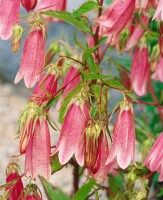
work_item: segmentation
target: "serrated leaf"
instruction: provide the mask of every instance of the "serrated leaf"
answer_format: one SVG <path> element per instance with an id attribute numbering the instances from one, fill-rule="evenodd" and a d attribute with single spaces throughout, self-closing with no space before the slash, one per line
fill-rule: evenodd
<path id="1" fill-rule="evenodd" d="M 73 16 L 77 17 L 92 10 L 96 8 L 98 8 L 98 3 L 97 3 L 93 1 L 88 1 L 84 3 L 83 3 L 78 9 L 73 12 Z"/>
<path id="2" fill-rule="evenodd" d="M 54 11 L 51 10 L 47 11 L 42 11 L 41 13 L 47 16 L 54 17 L 64 21 L 74 26 L 82 31 L 87 33 L 92 34 L 91 30 L 90 29 L 89 25 L 86 19 L 79 17 L 74 17 L 71 13 L 67 12 L 59 11 Z"/>
<path id="3" fill-rule="evenodd" d="M 91 48 L 86 50 L 82 57 L 82 62 L 84 63 L 91 54 L 106 40 L 106 37 L 102 38 L 101 38 L 98 43 L 99 44 Z"/>
<path id="4" fill-rule="evenodd" d="M 101 69 L 96 63 L 95 65 L 94 59 L 92 55 L 90 55 L 87 59 L 88 66 L 91 72 L 99 73 L 101 70 Z"/>
<path id="5" fill-rule="evenodd" d="M 60 163 L 57 155 L 56 155 L 52 157 L 51 160 L 51 169 L 52 173 L 53 173 L 61 169 L 62 167 L 62 165 Z"/>
<path id="6" fill-rule="evenodd" d="M 110 79 L 111 77 L 111 76 L 103 74 L 89 73 L 81 71 L 81 72 L 83 75 L 84 76 L 84 80 L 90 80 L 103 79 Z"/>
<path id="7" fill-rule="evenodd" d="M 42 177 L 41 180 L 42 183 L 46 193 L 49 200 L 69 200 L 69 199 L 68 195 L 63 192 L 59 189 L 57 188 L 53 188 L 53 186 L 47 181 Z"/>
<path id="8" fill-rule="evenodd" d="M 75 194 L 72 198 L 72 200 L 85 200 L 87 196 L 95 184 L 95 180 L 91 179 L 88 183 L 84 184 Z"/>
<path id="9" fill-rule="evenodd" d="M 70 92 L 68 94 L 62 102 L 62 105 L 59 112 L 60 113 L 59 118 L 59 122 L 62 123 L 64 119 L 66 112 L 66 110 L 67 112 L 69 108 L 69 104 L 72 98 L 73 97 L 80 91 L 83 85 L 83 83 L 81 83 Z"/>
<path id="10" fill-rule="evenodd" d="M 103 82 L 106 86 L 116 89 L 123 91 L 124 91 L 128 92 L 126 88 L 121 84 L 120 79 L 116 78 L 114 78 L 109 80 L 108 80 L 104 82 Z"/>

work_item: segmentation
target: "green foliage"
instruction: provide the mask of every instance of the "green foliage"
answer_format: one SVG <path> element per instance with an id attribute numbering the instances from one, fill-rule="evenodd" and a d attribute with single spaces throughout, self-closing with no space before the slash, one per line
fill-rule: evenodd
<path id="1" fill-rule="evenodd" d="M 88 12 L 94 9 L 98 8 L 98 3 L 97 3 L 94 1 L 88 1 L 84 3 L 78 8 L 78 9 L 74 11 L 72 15 L 75 17 L 79 17 L 79 16 Z"/>
<path id="2" fill-rule="evenodd" d="M 81 70 L 82 75 L 83 75 L 85 80 L 91 80 L 102 79 L 106 79 L 111 78 L 111 76 L 102 74 L 90 73 L 82 71 Z"/>
<path id="3" fill-rule="evenodd" d="M 44 14 L 48 16 L 57 18 L 66 22 L 72 25 L 82 31 L 86 33 L 92 34 L 91 30 L 90 29 L 89 25 L 86 19 L 80 17 L 76 17 L 72 14 L 68 12 L 52 11 L 48 10 L 50 11 L 42 11 L 42 14 Z"/>
<path id="4" fill-rule="evenodd" d="M 111 79 L 110 79 L 106 81 L 103 82 L 106 86 L 111 88 L 118 89 L 119 90 L 128 92 L 128 91 L 121 83 L 121 82 L 119 78 L 113 78 Z"/>
<path id="5" fill-rule="evenodd" d="M 62 165 L 60 163 L 57 155 L 56 155 L 52 157 L 51 160 L 51 167 L 52 173 L 53 173 L 61 169 L 62 167 Z"/>
<path id="6" fill-rule="evenodd" d="M 61 189 L 55 188 L 47 181 L 42 177 L 41 180 L 42 183 L 46 193 L 49 200 L 69 200 L 69 199 L 68 195 L 67 195 L 60 190 Z"/>
<path id="7" fill-rule="evenodd" d="M 95 180 L 91 179 L 88 183 L 84 184 L 75 194 L 72 198 L 72 200 L 85 200 L 87 196 L 95 184 Z"/>
<path id="8" fill-rule="evenodd" d="M 71 100 L 81 89 L 83 85 L 83 83 L 81 83 L 70 92 L 68 94 L 64 99 L 62 102 L 62 107 L 61 105 L 60 112 L 59 121 L 62 123 L 64 119 L 65 115 L 69 108 Z"/>

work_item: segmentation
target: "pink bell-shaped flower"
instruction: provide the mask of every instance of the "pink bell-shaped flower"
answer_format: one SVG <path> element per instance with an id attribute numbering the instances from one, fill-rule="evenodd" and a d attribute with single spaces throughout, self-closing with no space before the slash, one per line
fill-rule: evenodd
<path id="1" fill-rule="evenodd" d="M 148 59 L 148 51 L 147 47 L 137 47 L 136 51 L 134 53 L 132 62 L 131 73 L 131 83 L 133 88 L 137 95 L 142 96 L 146 94 L 147 92 L 147 86 L 149 78 L 150 70 Z"/>
<path id="2" fill-rule="evenodd" d="M 27 144 L 25 155 L 25 174 L 27 174 L 29 172 L 32 177 L 33 178 L 34 178 L 39 175 L 45 177 L 43 178 L 49 179 L 51 174 L 50 158 L 51 150 L 50 137 L 50 133 L 46 117 L 44 116 L 40 116 L 35 122 L 35 126 L 33 127 L 28 127 L 32 129 L 32 133 L 29 139 L 28 146 Z"/>
<path id="3" fill-rule="evenodd" d="M 103 122 L 99 120 L 93 121 L 95 120 L 90 120 L 83 134 L 83 137 L 80 148 L 83 149 L 84 159 L 84 166 L 88 169 L 88 173 L 95 179 L 99 182 L 104 182 L 107 178 L 107 174 L 109 173 L 109 169 L 110 169 L 107 164 L 107 167 L 105 164 L 109 154 L 108 142 L 107 137 L 105 131 L 105 126 Z"/>
<path id="4" fill-rule="evenodd" d="M 37 3 L 37 0 L 21 0 L 21 2 L 23 6 L 27 11 L 28 12 L 34 9 Z"/>
<path id="5" fill-rule="evenodd" d="M 132 17 L 133 12 L 135 7 L 135 0 L 115 0 L 104 12 L 100 17 L 96 19 L 96 22 L 99 24 L 100 28 L 100 35 L 103 36 L 107 36 L 111 37 L 113 41 L 117 38 L 119 34 L 125 27 Z"/>
<path id="6" fill-rule="evenodd" d="M 153 19 L 156 19 L 158 21 L 162 21 L 163 19 L 163 0 L 159 0 L 159 2 L 157 8 L 153 17 Z"/>
<path id="7" fill-rule="evenodd" d="M 129 103 L 126 99 L 120 103 L 120 110 L 116 118 L 116 119 L 113 132 L 112 144 L 110 150 L 108 158 L 106 162 L 106 164 L 108 164 L 114 160 L 115 159 L 116 159 L 119 166 L 123 169 L 127 168 L 132 159 L 135 164 L 135 133 L 133 112 L 133 108 L 131 103 Z"/>
<path id="8" fill-rule="evenodd" d="M 44 68 L 45 54 L 45 45 L 46 43 L 45 32 L 44 28 L 43 28 L 39 26 L 31 30 L 25 41 L 23 52 L 20 65 L 20 68 L 17 74 L 15 79 L 15 83 L 18 83 L 23 77 L 24 79 L 24 81 L 27 88 L 29 88 L 33 87 L 36 82 L 39 78 L 41 70 Z"/>
<path id="9" fill-rule="evenodd" d="M 88 99 L 86 86 L 84 86 L 72 99 L 68 106 L 68 110 L 63 123 L 61 130 L 60 136 L 55 149 L 54 150 L 52 154 L 53 155 L 58 152 L 59 160 L 62 165 L 68 162 L 74 154 L 76 159 L 77 163 L 82 166 L 84 163 L 84 157 L 82 153 L 82 149 L 80 148 L 79 147 L 82 139 L 82 135 L 89 119 L 89 108 L 87 102 Z"/>
<path id="10" fill-rule="evenodd" d="M 7 175 L 6 182 L 7 184 L 13 181 L 15 181 L 14 183 L 9 186 L 5 187 L 7 188 L 5 189 L 9 191 L 7 198 L 9 200 L 17 200 L 15 199 L 23 200 L 23 184 L 21 178 L 21 176 L 19 174 L 20 169 L 18 165 L 15 163 L 10 163 L 7 167 L 6 171 Z"/>
<path id="11" fill-rule="evenodd" d="M 0 38 L 3 38 L 1 39 L 6 40 L 10 38 L 12 34 L 12 30 L 14 25 L 18 22 L 19 18 L 20 8 L 20 0 L 1 0 L 0 3 Z"/>
<path id="12" fill-rule="evenodd" d="M 142 24 L 141 26 L 139 22 L 136 26 L 135 24 L 135 27 L 126 45 L 126 50 L 128 50 L 134 47 L 139 42 L 145 31 L 144 30 L 142 27 Z M 149 22 L 149 18 L 148 17 L 144 15 L 144 16 L 141 17 L 141 22 L 143 25 L 143 26 L 147 27 Z"/>
<path id="13" fill-rule="evenodd" d="M 163 82 L 163 59 L 161 56 L 159 62 L 160 63 L 158 63 L 154 72 L 151 77 L 153 79 L 158 81 Z"/>
<path id="14" fill-rule="evenodd" d="M 163 147 L 162 149 L 163 143 L 163 134 L 162 132 L 154 144 L 147 156 L 144 162 L 143 161 L 143 165 L 147 166 L 147 168 L 148 168 L 152 171 L 156 171 L 160 173 L 159 180 L 161 183 L 163 180 Z"/>

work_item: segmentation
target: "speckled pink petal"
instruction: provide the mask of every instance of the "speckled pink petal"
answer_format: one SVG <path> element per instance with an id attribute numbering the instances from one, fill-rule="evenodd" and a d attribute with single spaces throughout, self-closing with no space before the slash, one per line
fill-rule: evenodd
<path id="1" fill-rule="evenodd" d="M 157 8 L 153 17 L 153 19 L 156 19 L 158 21 L 163 20 L 163 0 L 159 0 L 159 2 Z"/>
<path id="2" fill-rule="evenodd" d="M 15 24 L 16 24 L 19 19 L 20 7 L 20 0 L 1 0 L 0 3 L 0 37 L 4 40 L 6 40 L 10 38 L 12 34 L 12 29 Z"/>
<path id="3" fill-rule="evenodd" d="M 133 31 L 133 32 L 130 37 L 126 45 L 126 50 L 128 50 L 132 48 L 139 42 L 145 31 L 143 30 L 141 25 L 139 24 L 138 24 Z M 148 17 L 144 15 L 141 19 L 141 23 L 146 27 L 147 27 L 149 22 L 149 18 Z"/>
<path id="4" fill-rule="evenodd" d="M 134 125 L 133 114 L 129 106 L 124 107 L 126 108 L 121 108 L 124 110 L 120 110 L 119 114 L 117 115 L 114 127 L 113 136 L 113 140 L 112 144 L 106 164 L 108 164 L 111 162 L 116 158 L 117 160 L 118 165 L 123 169 L 127 168 L 131 160 L 133 160 L 135 163 L 135 130 Z"/>
<path id="5" fill-rule="evenodd" d="M 53 153 L 53 155 L 57 152 L 59 152 L 59 160 L 62 165 L 68 162 L 72 156 L 74 154 L 75 154 L 77 162 L 82 165 L 83 163 L 83 158 L 80 152 L 79 146 L 82 139 L 82 134 L 84 130 L 89 119 L 89 111 L 87 106 L 85 102 L 82 112 L 80 106 L 77 104 L 72 104 L 68 111 L 63 123 L 59 139 L 55 149 Z"/>
<path id="6" fill-rule="evenodd" d="M 138 46 L 133 56 L 131 71 L 131 80 L 132 86 L 137 95 L 142 96 L 146 94 L 147 92 L 147 87 L 150 71 L 150 69 L 148 59 L 148 51 L 146 47 L 145 47 L 141 49 Z"/>
<path id="7" fill-rule="evenodd" d="M 160 171 L 160 170 L 163 165 L 163 147 L 162 149 L 163 143 L 163 133 L 161 133 L 161 134 L 156 141 L 148 154 L 144 162 L 143 161 L 143 165 L 147 166 L 151 171 Z"/>
<path id="8" fill-rule="evenodd" d="M 106 28 L 106 30 L 101 32 L 101 35 L 106 36 L 110 34 L 113 34 L 115 38 L 115 36 L 120 33 L 127 24 L 132 16 L 135 6 L 135 0 L 115 0 L 106 10 L 96 21 L 99 25 Z"/>
<path id="9" fill-rule="evenodd" d="M 50 134 L 47 122 L 45 118 L 42 119 L 38 119 L 36 123 L 35 130 L 34 128 L 33 134 L 30 139 L 29 143 L 26 150 L 25 161 L 25 173 L 26 175 L 28 171 L 31 175 L 33 179 L 34 178 L 39 175 L 45 177 L 43 178 L 49 179 L 50 175 L 51 175 L 50 158 L 51 145 L 50 144 Z"/>
<path id="10" fill-rule="evenodd" d="M 158 63 L 154 72 L 151 77 L 153 79 L 158 81 L 163 82 L 163 59 L 161 56 L 159 63 Z"/>
<path id="11" fill-rule="evenodd" d="M 24 81 L 27 88 L 30 88 L 34 86 L 40 75 L 40 73 L 44 66 L 45 54 L 45 37 L 43 32 L 42 29 L 38 28 L 30 32 L 25 41 L 23 52 L 20 65 L 20 68 L 17 74 L 15 79 L 15 83 L 18 83 L 23 77 L 24 79 Z"/>

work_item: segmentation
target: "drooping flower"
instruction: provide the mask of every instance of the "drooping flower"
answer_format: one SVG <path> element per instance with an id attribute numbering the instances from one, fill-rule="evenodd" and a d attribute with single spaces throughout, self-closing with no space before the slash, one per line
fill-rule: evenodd
<path id="1" fill-rule="evenodd" d="M 132 62 L 131 73 L 131 80 L 132 86 L 137 95 L 142 96 L 146 94 L 147 92 L 147 87 L 150 71 L 149 63 L 148 58 L 148 51 L 147 47 L 143 46 L 145 47 L 137 47 L 136 51 L 134 53 Z"/>
<path id="2" fill-rule="evenodd" d="M 135 130 L 134 125 L 133 108 L 131 103 L 129 103 L 126 99 L 120 103 L 120 110 L 116 118 L 116 120 L 114 126 L 113 134 L 112 143 L 107 161 L 106 160 L 106 164 L 108 164 L 114 160 L 115 159 L 116 159 L 119 166 L 123 169 L 127 168 L 132 159 L 135 164 Z"/>
<path id="3" fill-rule="evenodd" d="M 32 10 L 36 7 L 37 1 L 38 0 L 21 0 L 21 2 L 23 6 L 27 11 L 28 12 Z"/>
<path id="4" fill-rule="evenodd" d="M 155 20 L 159 21 L 163 20 L 163 0 L 159 0 L 157 8 L 153 17 L 153 19 L 157 19 Z"/>
<path id="5" fill-rule="evenodd" d="M 60 136 L 55 149 L 54 148 L 53 155 L 58 152 L 59 158 L 59 160 L 62 165 L 68 162 L 73 155 L 74 153 L 77 163 L 82 166 L 84 162 L 84 158 L 81 150 L 79 147 L 81 142 L 82 136 L 83 133 L 89 119 L 89 107 L 87 101 L 88 99 L 86 86 L 84 86 L 72 99 L 68 106 L 68 110 L 63 123 L 61 130 Z"/>
<path id="6" fill-rule="evenodd" d="M 84 156 L 84 166 L 88 169 L 88 173 L 95 179 L 99 182 L 104 182 L 106 179 L 109 172 L 110 168 L 107 164 L 107 167 L 105 164 L 108 157 L 109 152 L 108 143 L 107 137 L 105 131 L 105 127 L 104 122 L 103 122 L 99 120 L 93 121 L 95 120 L 90 120 L 83 134 L 83 136 L 82 141 L 80 145 L 80 149 L 82 149 Z"/>
<path id="7" fill-rule="evenodd" d="M 147 156 L 144 162 L 143 161 L 143 165 L 147 166 L 147 168 L 148 168 L 152 171 L 156 171 L 160 173 L 159 180 L 159 181 L 163 181 L 163 158 L 162 160 L 163 156 L 163 147 L 162 149 L 163 141 L 163 134 L 162 132 L 154 144 Z"/>
<path id="8" fill-rule="evenodd" d="M 136 24 L 134 29 L 126 45 L 126 50 L 128 50 L 135 46 L 137 46 L 135 45 L 139 42 L 145 31 L 142 27 L 142 25 L 145 27 L 147 27 L 149 22 L 149 18 L 145 15 L 141 17 L 141 26 L 140 23 Z"/>
<path id="9" fill-rule="evenodd" d="M 24 200 L 42 200 L 41 196 L 40 198 L 41 194 L 40 196 L 40 191 L 37 186 L 38 185 L 32 184 L 28 184 L 25 188 L 24 192 L 25 190 Z"/>
<path id="10" fill-rule="evenodd" d="M 62 87 L 66 87 L 65 88 L 63 92 L 63 96 L 59 100 L 56 107 L 57 107 L 58 111 L 60 109 L 62 102 L 62 100 L 66 97 L 69 92 L 70 92 L 79 84 L 80 80 L 79 70 L 74 66 L 72 66 L 69 70 L 67 74 L 64 79 L 62 86 Z"/>
<path id="11" fill-rule="evenodd" d="M 43 178 L 49 179 L 51 174 L 50 159 L 51 150 L 50 137 L 50 133 L 46 117 L 44 116 L 40 116 L 35 122 L 35 126 L 29 128 L 33 128 L 32 133 L 29 139 L 28 146 L 27 144 L 25 155 L 25 174 L 27 174 L 29 172 L 32 177 L 33 178 L 34 178 L 39 175 L 45 177 Z"/>
<path id="12" fill-rule="evenodd" d="M 154 72 L 151 77 L 153 78 L 151 79 L 157 80 L 163 82 L 163 59 L 161 56 L 159 62 L 160 63 L 158 63 Z"/>
<path id="13" fill-rule="evenodd" d="M 3 38 L 1 39 L 6 40 L 10 38 L 12 34 L 12 30 L 13 26 L 17 23 L 19 19 L 20 7 L 20 0 L 1 0 L 0 3 L 0 38 Z"/>
<path id="14" fill-rule="evenodd" d="M 114 41 L 116 37 L 117 38 L 119 34 L 125 27 L 132 17 L 133 12 L 135 7 L 135 0 L 115 0 L 104 12 L 100 17 L 96 19 L 96 21 L 100 26 L 100 35 L 103 36 L 108 36 Z"/>
<path id="15" fill-rule="evenodd" d="M 39 81 L 35 87 L 30 98 L 30 101 L 32 101 L 36 103 L 38 105 L 42 105 L 42 104 L 46 105 L 50 100 L 54 94 L 55 94 L 57 89 L 58 79 L 61 75 L 62 77 L 62 69 L 59 65 L 58 63 L 50 63 L 46 68 L 48 69 L 46 73 L 42 73 L 42 76 L 41 76 Z"/>
<path id="16" fill-rule="evenodd" d="M 27 37 L 24 45 L 23 52 L 20 65 L 20 68 L 17 74 L 15 79 L 15 83 L 18 83 L 23 77 L 24 79 L 24 81 L 27 88 L 29 88 L 33 87 L 37 80 L 39 79 L 40 73 L 44 66 L 45 56 L 45 47 L 46 41 L 45 34 L 45 30 L 42 26 L 38 26 L 31 30 L 31 31 Z"/>
<path id="17" fill-rule="evenodd" d="M 10 200 L 14 200 L 18 199 L 23 200 L 23 185 L 20 174 L 19 175 L 20 170 L 19 166 L 15 163 L 10 163 L 7 167 L 6 172 L 7 176 L 6 181 L 7 184 L 11 183 L 11 185 L 6 187 L 6 189 L 8 192 L 7 199 Z"/>

